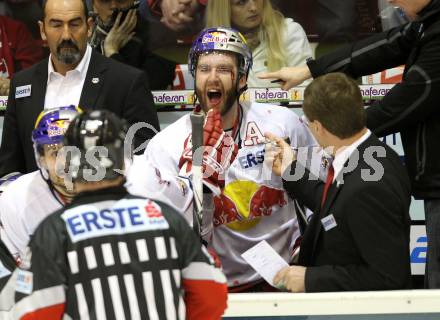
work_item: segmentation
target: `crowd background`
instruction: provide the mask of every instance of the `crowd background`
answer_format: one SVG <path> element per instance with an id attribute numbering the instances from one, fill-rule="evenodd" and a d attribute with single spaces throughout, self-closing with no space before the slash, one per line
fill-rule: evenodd
<path id="1" fill-rule="evenodd" d="M 335 1 L 313 0 L 272 0 L 272 4 L 287 18 L 291 18 L 302 26 L 310 42 L 319 43 L 317 55 L 327 51 L 334 46 L 367 36 L 382 30 L 381 21 L 379 14 L 379 6 L 376 1 L 360 0 Z M 186 63 L 187 55 L 192 36 L 196 35 L 204 26 L 204 11 L 203 6 L 195 15 L 192 23 L 184 26 L 181 30 L 177 31 L 172 30 L 161 22 L 161 17 L 148 6 L 147 0 L 140 0 L 139 13 L 148 25 L 149 47 L 158 54 L 180 63 Z M 2 0 L 0 4 L 0 15 L 5 16 L 23 22 L 36 41 L 45 48 L 41 39 L 37 22 L 42 16 L 42 0 Z M 92 10 L 92 2 L 88 1 L 89 9 Z M 45 53 L 49 53 L 46 48 Z"/>

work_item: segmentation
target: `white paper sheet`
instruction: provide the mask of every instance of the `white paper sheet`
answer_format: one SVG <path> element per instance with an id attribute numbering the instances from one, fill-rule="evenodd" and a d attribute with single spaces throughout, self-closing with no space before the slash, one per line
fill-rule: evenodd
<path id="1" fill-rule="evenodd" d="M 273 283 L 273 279 L 279 270 L 283 268 L 288 266 L 287 262 L 264 240 L 259 243 L 246 251 L 242 255 L 245 261 L 253 268 L 270 284 L 275 287 L 278 287 Z"/>

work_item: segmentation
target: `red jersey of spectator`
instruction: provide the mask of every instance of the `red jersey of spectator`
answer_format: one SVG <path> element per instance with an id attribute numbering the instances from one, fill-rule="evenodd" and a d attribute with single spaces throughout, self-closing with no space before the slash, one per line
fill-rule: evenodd
<path id="1" fill-rule="evenodd" d="M 39 42 L 34 39 L 26 27 L 22 22 L 17 21 L 5 16 L 0 16 L 0 77 L 9 78 L 16 72 L 26 68 L 41 60 L 43 57 L 43 50 Z"/>

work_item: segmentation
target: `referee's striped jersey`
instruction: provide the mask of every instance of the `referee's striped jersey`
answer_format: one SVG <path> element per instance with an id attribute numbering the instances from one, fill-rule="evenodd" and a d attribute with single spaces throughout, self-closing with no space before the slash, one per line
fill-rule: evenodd
<path id="1" fill-rule="evenodd" d="M 75 198 L 72 204 L 46 218 L 38 228 L 29 245 L 29 252 L 17 277 L 16 290 L 16 304 L 13 310 L 13 318 L 24 319 L 104 319 L 108 320 L 157 319 L 219 319 L 226 307 L 227 290 L 225 277 L 219 269 L 214 267 L 212 260 L 182 216 L 165 204 L 127 194 L 126 188 L 118 187 L 91 192 L 82 193 Z"/>

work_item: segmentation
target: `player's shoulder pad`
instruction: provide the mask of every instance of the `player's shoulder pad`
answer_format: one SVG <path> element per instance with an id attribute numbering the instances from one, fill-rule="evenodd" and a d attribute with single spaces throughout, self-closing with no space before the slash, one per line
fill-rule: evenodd
<path id="1" fill-rule="evenodd" d="M 168 204 L 162 201 L 158 200 L 149 199 L 149 198 L 136 195 L 129 194 L 126 198 L 129 199 L 143 199 L 151 202 L 158 206 L 160 208 L 161 212 L 167 221 L 169 221 L 171 224 L 176 223 L 183 223 L 181 222 L 187 223 L 184 217 L 174 208 Z"/>
<path id="2" fill-rule="evenodd" d="M 146 151 L 157 146 L 164 146 L 169 145 L 170 141 L 175 139 L 183 134 L 186 136 L 184 133 L 188 131 L 188 128 L 191 128 L 191 124 L 189 114 L 186 114 L 160 131 L 156 133 L 154 137 L 150 140 L 144 153 L 148 153 Z"/>

